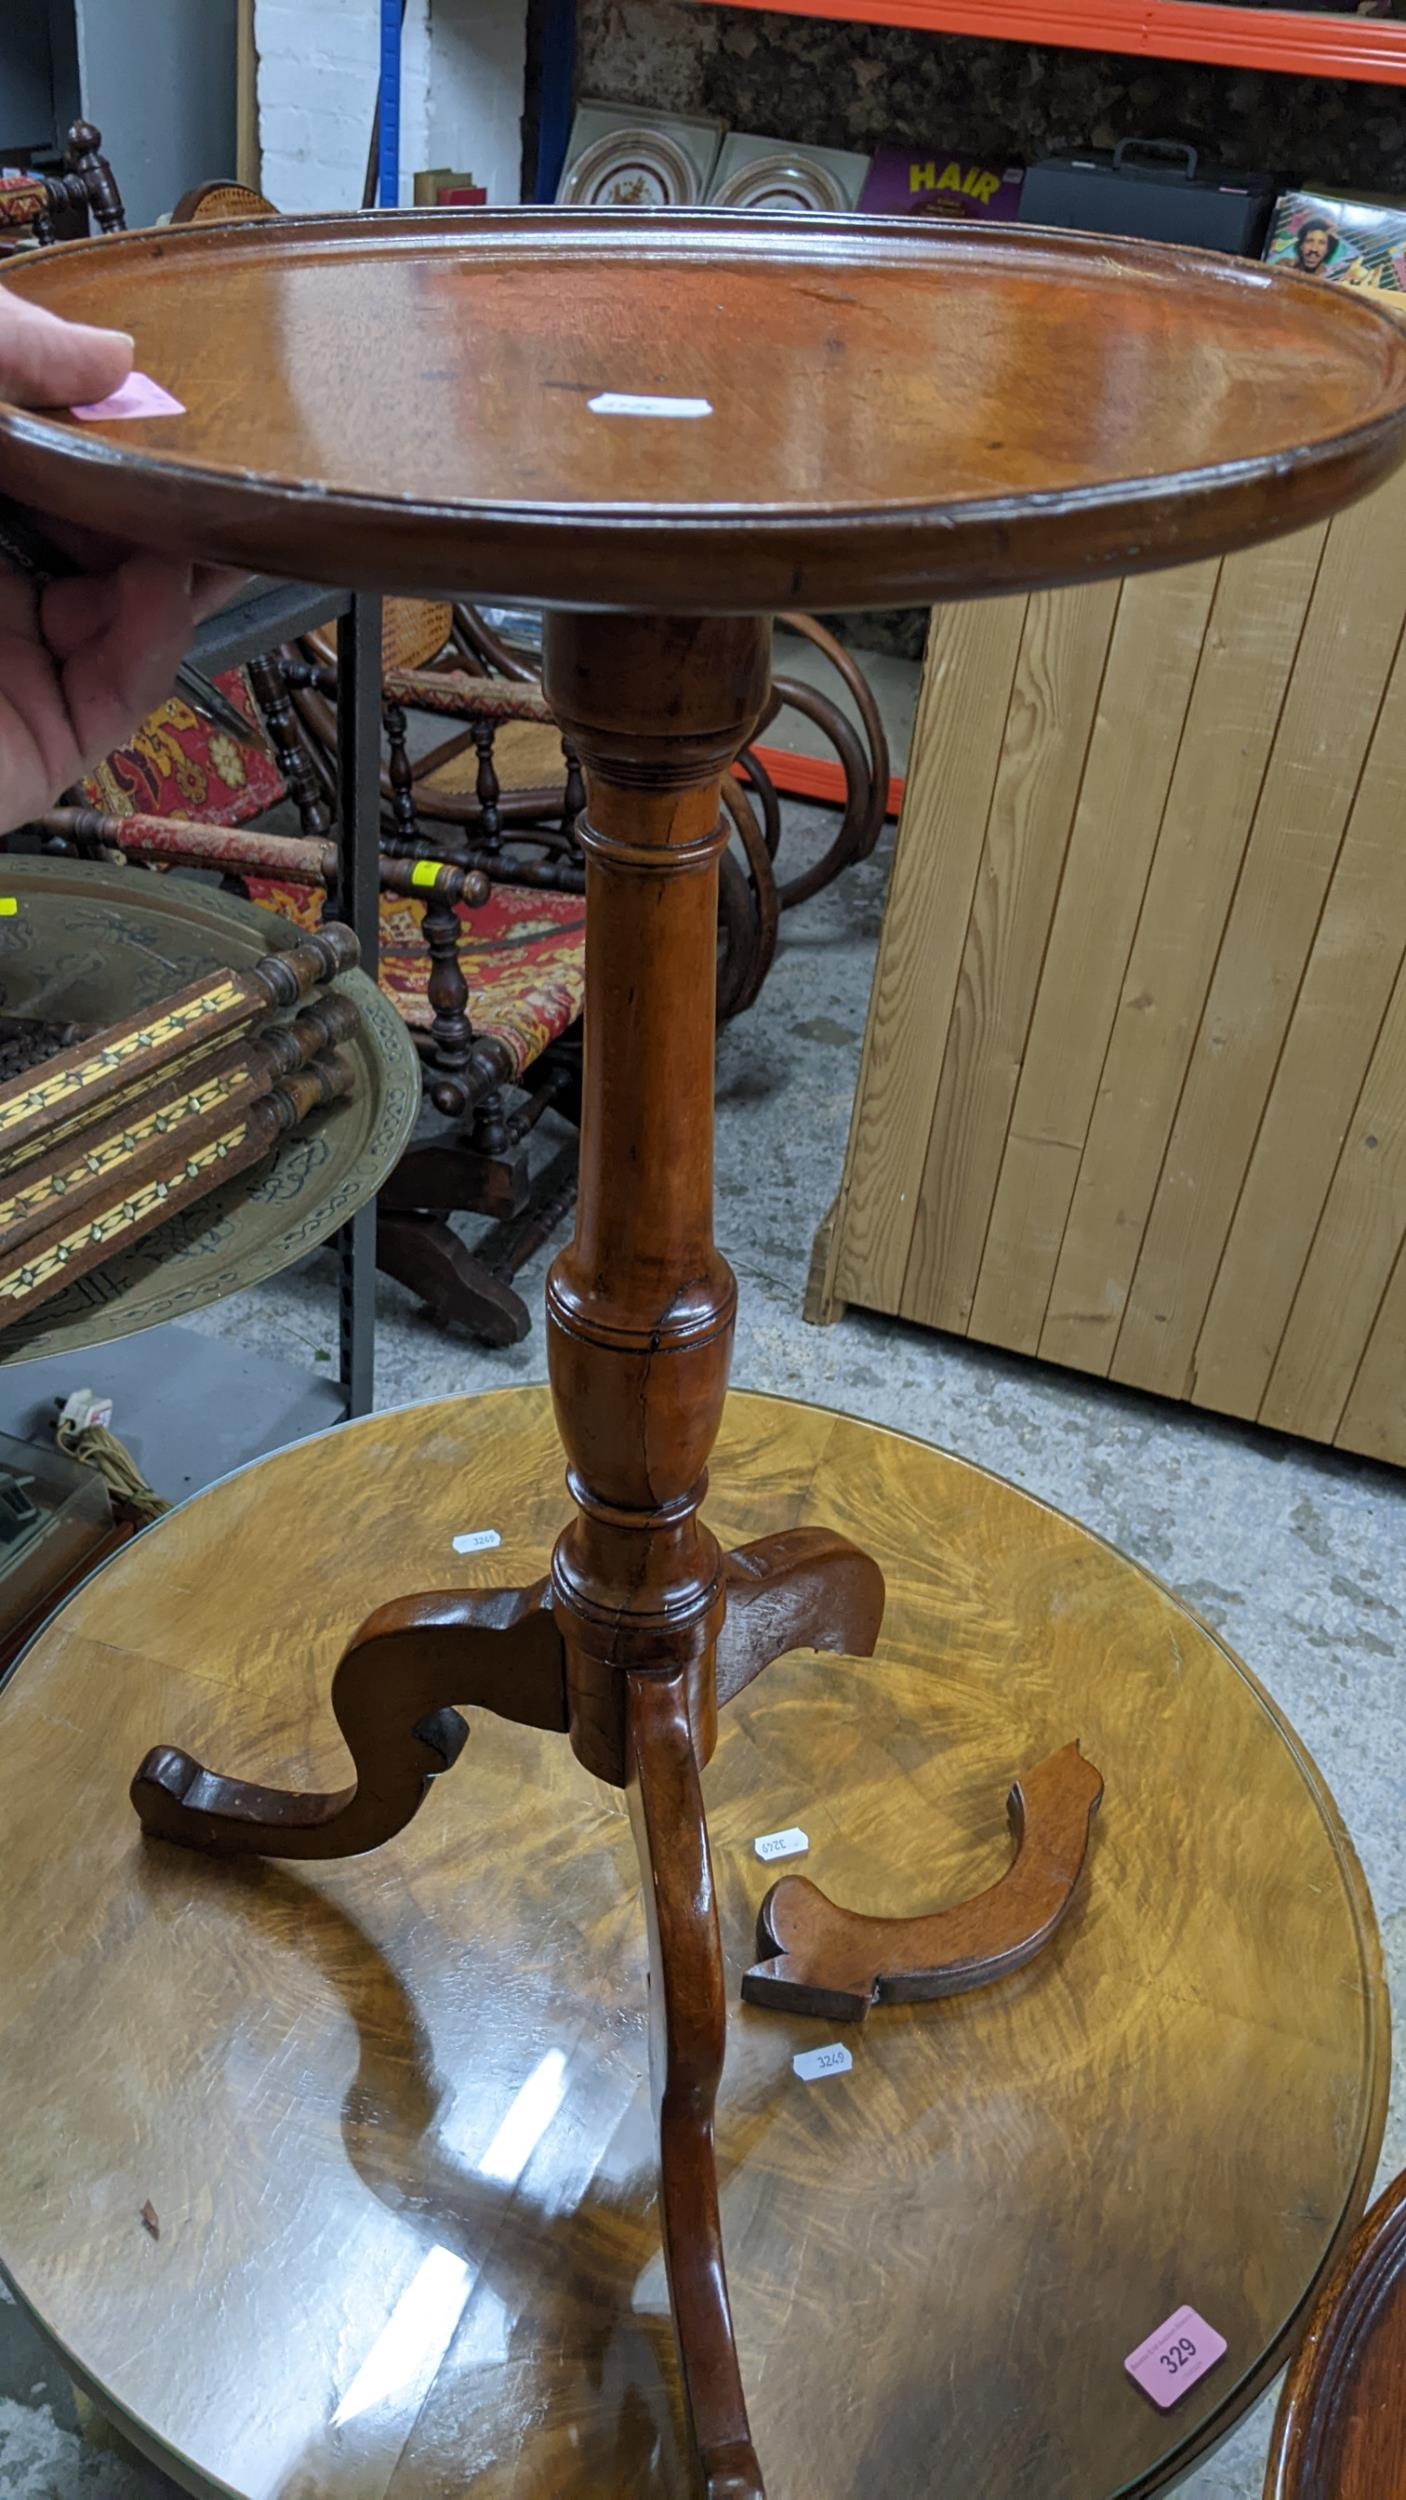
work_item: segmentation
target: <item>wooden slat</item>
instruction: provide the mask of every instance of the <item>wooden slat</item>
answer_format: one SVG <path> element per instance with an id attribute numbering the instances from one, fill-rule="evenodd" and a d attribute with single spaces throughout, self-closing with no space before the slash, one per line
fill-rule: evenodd
<path id="1" fill-rule="evenodd" d="M 1338 1446 L 1400 1465 L 1406 1464 L 1406 1249 L 1403 1245 L 1384 1296 L 1336 1436 Z"/>
<path id="2" fill-rule="evenodd" d="M 937 1093 L 900 1309 L 905 1313 L 960 1332 L 967 1326 L 1016 1086 L 1086 760 L 1120 595 L 1115 582 L 1030 598 Z"/>
<path id="3" fill-rule="evenodd" d="M 1122 974 L 1178 748 L 1220 566 L 1214 562 L 1123 586 L 1067 856 L 1011 1102 L 1010 1131 L 988 1212 L 977 1203 L 984 1224 L 979 1271 L 969 1287 L 971 1333 L 1036 1350 Z"/>
<path id="4" fill-rule="evenodd" d="M 261 188 L 262 170 L 258 99 L 258 59 L 255 28 L 255 0 L 238 0 L 236 27 L 236 175 L 239 182 L 254 191 Z"/>
<path id="5" fill-rule="evenodd" d="M 1406 1231 L 1406 974 L 1400 974 L 1366 1076 L 1260 1411 L 1262 1421 L 1329 1440 L 1336 1437 Z"/>
<path id="6" fill-rule="evenodd" d="M 1406 481 L 1398 480 L 1332 522 L 1283 714 L 1143 1241 L 1112 1366 L 1115 1377 L 1177 1397 L 1193 1393 L 1195 1347 L 1381 705 L 1406 612 Z"/>
<path id="7" fill-rule="evenodd" d="M 1028 601 L 1018 596 L 938 610 L 933 618 L 905 798 L 863 1053 L 841 1205 L 842 1246 L 835 1270 L 838 1295 L 890 1312 L 899 1308 L 936 1090 Z"/>
<path id="8" fill-rule="evenodd" d="M 1249 1417 L 1258 1414 L 1406 947 L 1406 654 L 1399 653 L 1196 1349 L 1195 1395 L 1208 1406 Z"/>
<path id="9" fill-rule="evenodd" d="M 1113 1022 L 1039 1346 L 1044 1355 L 1094 1372 L 1107 1372 L 1227 912 L 1257 804 L 1326 537 L 1319 528 L 1227 561 L 1222 570 L 1157 845 Z"/>

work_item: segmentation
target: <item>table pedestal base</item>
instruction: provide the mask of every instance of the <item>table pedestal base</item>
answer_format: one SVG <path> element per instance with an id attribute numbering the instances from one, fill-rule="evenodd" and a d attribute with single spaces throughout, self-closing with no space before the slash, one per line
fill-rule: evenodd
<path id="1" fill-rule="evenodd" d="M 576 1516 L 557 1542 L 549 1578 L 523 1589 L 400 1598 L 371 1615 L 340 1660 L 331 1699 L 357 1773 L 345 1791 L 306 1795 L 226 1780 L 170 1748 L 147 1755 L 132 1791 L 145 1830 L 214 1853 L 327 1859 L 373 1849 L 402 1829 L 466 1740 L 457 1703 L 568 1736 L 587 1769 L 629 1792 L 650 1932 L 654 2085 L 660 2138 L 662 2231 L 691 2427 L 708 2500 L 763 2500 L 729 2311 L 713 2145 L 714 2110 L 725 2049 L 725 1982 L 699 1773 L 716 1744 L 718 1710 L 775 1660 L 798 1648 L 869 1656 L 878 1638 L 885 1596 L 879 1566 L 846 1538 L 804 1528 L 723 1553 L 701 1518 L 707 1464 L 723 1413 L 737 1286 L 712 1236 L 713 1014 L 722 781 L 765 708 L 771 629 L 761 621 L 556 616 L 549 620 L 543 680 L 558 719 L 586 765 L 587 965 L 581 1171 L 576 1234 L 548 1280 L 548 1359 Z M 745 1991 L 752 2001 L 840 2019 L 861 2017 L 872 2002 L 950 1996 L 1020 1967 L 1053 1935 L 1073 1896 L 1103 1783 L 1070 1744 L 1011 1792 L 1018 1855 L 1005 1880 L 963 1907 L 916 1919 L 868 1919 L 836 1907 L 813 1885 L 788 1878 L 767 1898 Z"/>

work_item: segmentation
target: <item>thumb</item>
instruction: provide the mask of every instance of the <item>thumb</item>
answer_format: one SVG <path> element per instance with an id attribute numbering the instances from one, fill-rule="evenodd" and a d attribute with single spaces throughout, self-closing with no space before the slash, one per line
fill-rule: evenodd
<path id="1" fill-rule="evenodd" d="M 118 388 L 132 370 L 135 348 L 128 334 L 67 322 L 0 286 L 0 397 L 30 407 L 69 406 L 100 400 Z"/>

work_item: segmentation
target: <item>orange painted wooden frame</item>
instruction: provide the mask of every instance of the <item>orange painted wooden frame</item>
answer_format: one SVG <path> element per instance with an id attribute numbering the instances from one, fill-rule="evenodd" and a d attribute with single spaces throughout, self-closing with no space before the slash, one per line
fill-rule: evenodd
<path id="1" fill-rule="evenodd" d="M 720 0 L 723 5 L 766 8 L 774 12 L 1018 41 L 1328 77 L 1406 84 L 1406 23 L 1337 15 L 1218 5 L 1216 0 Z M 719 0 L 695 0 L 698 5 L 719 4 Z"/>
<path id="2" fill-rule="evenodd" d="M 785 795 L 816 800 L 843 807 L 848 793 L 843 769 L 838 763 L 760 744 L 754 752 L 779 792 Z M 885 811 L 888 818 L 896 820 L 902 807 L 905 784 L 903 775 L 894 775 L 890 778 Z"/>

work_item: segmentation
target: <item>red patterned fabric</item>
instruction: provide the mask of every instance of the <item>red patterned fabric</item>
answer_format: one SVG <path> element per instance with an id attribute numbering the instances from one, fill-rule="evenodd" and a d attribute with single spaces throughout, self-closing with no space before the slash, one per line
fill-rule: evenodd
<path id="1" fill-rule="evenodd" d="M 92 832 L 128 854 L 151 863 L 175 863 L 229 870 L 234 875 L 265 871 L 276 878 L 290 875 L 320 888 L 326 881 L 328 858 L 336 862 L 335 843 L 271 833 L 260 829 L 154 816 L 138 811 L 119 819 L 104 811 L 95 824 L 79 819 L 75 830 Z"/>
<path id="2" fill-rule="evenodd" d="M 41 178 L 23 175 L 0 178 L 0 226 L 27 227 L 45 212 L 48 203 L 46 185 Z"/>
<path id="3" fill-rule="evenodd" d="M 212 724 L 176 695 L 149 717 L 129 746 L 114 753 L 81 785 L 83 803 L 104 815 L 123 818 L 197 818 L 204 827 L 242 827 L 287 796 L 242 670 L 212 681 L 251 725 L 248 746 Z M 584 900 L 580 897 L 497 884 L 485 906 L 458 909 L 464 937 L 459 956 L 469 992 L 469 1017 L 476 1034 L 500 1041 L 519 1075 L 580 1015 L 584 992 Z M 322 887 L 295 882 L 310 846 L 283 837 L 245 833 L 227 862 L 211 846 L 211 862 L 237 871 L 250 898 L 307 930 L 321 926 Z M 433 1020 L 428 998 L 429 958 L 420 899 L 382 894 L 380 902 L 381 986 L 411 1028 L 428 1031 Z M 491 681 L 506 718 L 542 715 L 539 689 Z M 250 843 L 257 843 L 268 875 L 248 875 Z M 186 825 L 172 848 L 189 854 L 191 828 Z M 159 828 L 153 826 L 150 853 L 158 859 L 163 846 Z"/>
<path id="4" fill-rule="evenodd" d="M 230 671 L 211 681 L 251 726 L 247 743 L 198 714 L 181 695 L 174 695 L 147 717 L 131 742 L 108 757 L 79 785 L 83 803 L 109 815 L 195 816 L 210 824 L 241 825 L 280 803 L 288 794 L 267 743 L 244 671 Z"/>
<path id="5" fill-rule="evenodd" d="M 412 709 L 470 721 L 501 722 L 523 720 L 551 726 L 554 717 L 545 702 L 539 683 L 482 678 L 455 671 L 432 671 L 392 668 L 385 673 L 384 693 Z"/>
<path id="6" fill-rule="evenodd" d="M 580 1015 L 584 994 L 584 898 L 496 884 L 486 905 L 457 910 L 465 934 L 459 957 L 469 992 L 468 1016 L 476 1035 L 498 1039 L 509 1055 L 518 1076 Z M 383 894 L 380 902 L 381 986 L 411 1028 L 428 1031 L 433 1021 L 427 993 L 430 958 L 423 934 L 423 905 L 416 900 Z M 310 930 L 320 926 L 322 895 L 284 881 L 249 878 L 245 885 L 251 899 Z"/>

